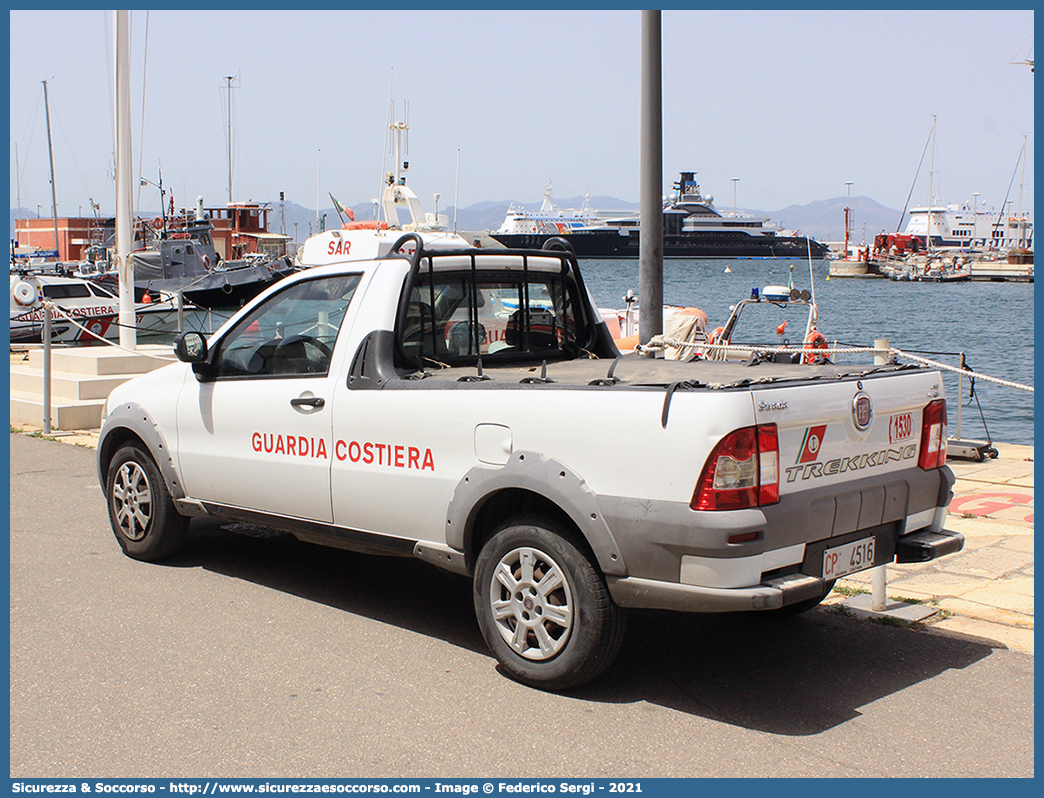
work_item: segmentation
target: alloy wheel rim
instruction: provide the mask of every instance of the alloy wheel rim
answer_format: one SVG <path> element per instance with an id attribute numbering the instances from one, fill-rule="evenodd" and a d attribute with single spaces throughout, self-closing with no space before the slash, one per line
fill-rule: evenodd
<path id="1" fill-rule="evenodd" d="M 514 652 L 527 660 L 542 661 L 551 659 L 560 653 L 568 641 L 573 627 L 575 611 L 572 594 L 563 570 L 549 555 L 533 547 L 520 547 L 503 554 L 495 569 L 491 582 L 490 603 L 497 631 Z"/>
<path id="2" fill-rule="evenodd" d="M 152 491 L 147 475 L 137 462 L 126 462 L 119 467 L 113 485 L 113 506 L 116 522 L 122 534 L 131 541 L 141 541 L 145 536 L 152 518 Z"/>

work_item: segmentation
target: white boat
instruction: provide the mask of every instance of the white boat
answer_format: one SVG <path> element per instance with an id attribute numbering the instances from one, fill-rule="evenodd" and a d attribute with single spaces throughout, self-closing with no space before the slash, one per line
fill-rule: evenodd
<path id="1" fill-rule="evenodd" d="M 706 314 L 701 308 L 663 305 L 662 326 L 664 338 L 693 343 L 707 343 L 708 339 Z M 630 289 L 624 299 L 625 309 L 611 309 L 599 308 L 600 314 L 619 350 L 625 354 L 634 351 L 639 342 L 639 318 L 638 299 Z M 668 360 L 691 360 L 700 352 L 688 347 L 666 346 L 664 356 Z"/>
<path id="2" fill-rule="evenodd" d="M 925 243 L 926 236 L 930 236 L 932 249 L 948 247 L 969 248 L 988 248 L 1001 250 L 1033 248 L 1033 221 L 1028 214 L 1003 214 L 985 209 L 980 209 L 963 204 L 935 205 L 915 207 L 909 211 L 909 219 L 904 235 L 918 238 L 921 244 Z"/>
<path id="3" fill-rule="evenodd" d="M 15 342 L 32 342 L 41 340 L 45 316 L 44 301 L 52 302 L 57 310 L 52 311 L 52 341 L 69 343 L 96 341 L 95 335 L 110 339 L 119 338 L 119 298 L 105 287 L 89 280 L 56 275 L 12 272 L 10 278 L 10 341 Z M 138 290 L 135 305 L 135 326 L 140 334 L 177 332 L 177 309 L 175 295 L 163 292 Z"/>
<path id="4" fill-rule="evenodd" d="M 970 207 L 968 203 L 941 205 L 931 194 L 931 188 L 934 184 L 934 161 L 935 115 L 929 140 L 932 144 L 932 163 L 929 180 L 929 199 L 928 204 L 910 208 L 907 226 L 903 234 L 882 234 L 875 238 L 875 254 L 895 256 L 926 249 L 930 251 L 946 248 L 998 251 L 1016 250 L 1024 251 L 1033 249 L 1033 226 L 1032 215 L 1022 211 L 1022 185 L 1019 190 L 1018 213 L 1013 213 L 978 207 L 978 193 L 973 194 L 973 201 Z M 1024 180 L 1026 147 L 1025 142 L 1015 167 L 1022 163 Z M 1008 208 L 1007 193 L 1001 209 Z"/>
<path id="5" fill-rule="evenodd" d="M 498 235 L 536 234 L 557 235 L 576 229 L 604 223 L 604 217 L 590 210 L 587 196 L 580 210 L 571 209 L 563 210 L 556 207 L 553 200 L 551 181 L 543 191 L 543 201 L 539 210 L 531 211 L 511 204 L 500 228 L 494 232 Z"/>
<path id="6" fill-rule="evenodd" d="M 734 212 L 724 216 L 714 207 L 713 196 L 702 194 L 693 172 L 681 172 L 673 194 L 665 199 L 663 210 L 663 257 L 698 258 L 805 258 L 810 252 L 813 258 L 826 258 L 828 246 L 794 232 L 779 229 L 766 218 L 741 215 Z M 578 257 L 607 258 L 637 258 L 640 250 L 640 216 L 634 213 L 619 214 L 603 213 L 593 214 L 594 220 L 585 225 L 576 225 L 548 231 L 533 230 L 514 232 L 495 231 L 491 237 L 508 248 L 541 248 L 550 237 L 560 236 L 568 242 Z"/>
<path id="7" fill-rule="evenodd" d="M 380 203 L 382 219 L 371 221 L 346 221 L 340 229 L 330 230 L 309 237 L 297 251 L 294 263 L 298 268 L 307 268 L 350 260 L 378 259 L 388 255 L 394 243 L 405 233 L 413 232 L 421 237 L 424 249 L 467 249 L 471 246 L 463 237 L 449 230 L 448 217 L 444 214 L 425 213 L 417 196 L 407 185 L 405 173 L 409 163 L 402 160 L 403 138 L 409 126 L 402 122 L 396 122 L 389 126 L 394 136 L 395 158 L 395 171 L 387 173 Z M 400 218 L 400 211 L 405 211 L 405 218 Z"/>
<path id="8" fill-rule="evenodd" d="M 936 282 L 940 283 L 965 282 L 972 279 L 972 264 L 971 257 L 950 251 L 938 251 L 929 256 L 923 255 L 910 255 L 886 269 L 887 276 L 894 281 L 907 282 Z"/>

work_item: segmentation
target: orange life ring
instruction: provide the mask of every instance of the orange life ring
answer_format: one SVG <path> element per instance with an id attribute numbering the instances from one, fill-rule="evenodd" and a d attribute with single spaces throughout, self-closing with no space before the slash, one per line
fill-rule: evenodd
<path id="1" fill-rule="evenodd" d="M 719 336 L 724 332 L 724 328 L 720 326 L 714 329 L 709 335 L 707 340 L 708 344 L 712 344 L 716 343 Z"/>
<path id="2" fill-rule="evenodd" d="M 204 254 L 202 259 L 204 267 L 209 271 L 211 268 L 211 264 L 210 259 L 208 254 Z"/>
<path id="3" fill-rule="evenodd" d="M 802 362 L 806 364 L 819 364 L 829 362 L 829 355 L 819 353 L 819 350 L 825 350 L 829 348 L 828 342 L 823 334 L 817 328 L 812 327 L 804 342 L 804 348 L 806 351 L 803 357 Z"/>
<path id="4" fill-rule="evenodd" d="M 163 221 L 162 217 L 155 217 L 152 222 L 152 226 L 157 229 L 161 229 L 163 226 Z"/>

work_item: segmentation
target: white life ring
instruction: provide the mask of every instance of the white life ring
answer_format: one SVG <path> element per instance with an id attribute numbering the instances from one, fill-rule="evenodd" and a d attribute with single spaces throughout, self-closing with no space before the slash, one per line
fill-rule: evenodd
<path id="1" fill-rule="evenodd" d="M 31 306 L 37 301 L 37 290 L 35 286 L 23 280 L 16 283 L 13 289 L 13 295 L 15 300 L 19 305 L 26 306 Z"/>

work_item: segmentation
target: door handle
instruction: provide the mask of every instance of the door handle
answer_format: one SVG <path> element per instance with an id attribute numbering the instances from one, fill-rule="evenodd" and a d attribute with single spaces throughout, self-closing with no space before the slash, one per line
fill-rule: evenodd
<path id="1" fill-rule="evenodd" d="M 305 406 L 317 409 L 324 407 L 325 403 L 324 399 L 320 397 L 299 397 L 297 398 L 293 398 L 290 402 L 293 407 L 303 407 Z"/>

